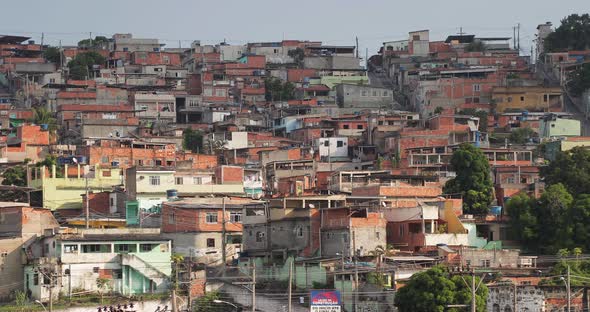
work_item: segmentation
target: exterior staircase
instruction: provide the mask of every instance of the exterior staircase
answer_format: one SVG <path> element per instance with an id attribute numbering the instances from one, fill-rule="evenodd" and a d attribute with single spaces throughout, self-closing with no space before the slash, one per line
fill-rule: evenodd
<path id="1" fill-rule="evenodd" d="M 167 287 L 170 276 L 138 257 L 132 254 L 121 254 L 121 264 L 132 268 L 149 279 L 153 281 L 158 289 L 163 287 Z"/>

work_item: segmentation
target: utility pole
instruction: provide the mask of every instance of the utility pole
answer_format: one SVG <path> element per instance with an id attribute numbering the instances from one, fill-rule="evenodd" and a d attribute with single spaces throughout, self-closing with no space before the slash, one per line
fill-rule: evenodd
<path id="1" fill-rule="evenodd" d="M 517 39 L 518 45 L 517 43 L 518 48 L 518 52 L 520 55 L 520 23 L 518 23 L 517 26 Z"/>
<path id="2" fill-rule="evenodd" d="M 570 312 L 571 312 L 571 286 L 570 271 L 570 267 L 568 264 L 567 269 L 567 307 L 567 311 Z"/>
<path id="3" fill-rule="evenodd" d="M 292 312 L 292 288 L 293 270 L 293 264 L 294 260 L 295 259 L 291 260 L 289 268 L 289 276 L 288 295 L 288 312 Z"/>
<path id="4" fill-rule="evenodd" d="M 513 311 L 517 312 L 517 286 L 516 282 L 513 284 L 514 288 L 513 290 L 514 294 Z"/>
<path id="5" fill-rule="evenodd" d="M 85 194 L 86 198 L 85 211 L 85 228 L 88 229 L 89 229 L 89 197 L 88 178 L 88 171 L 86 171 L 85 174 Z"/>
<path id="6" fill-rule="evenodd" d="M 54 284 L 53 286 L 54 280 L 54 275 L 52 270 L 50 273 L 49 271 L 49 312 L 52 312 L 53 310 L 53 290 Z"/>
<path id="7" fill-rule="evenodd" d="M 358 37 L 359 36 L 355 37 L 356 45 L 356 57 L 358 60 L 359 54 L 358 48 L 359 49 Z"/>
<path id="8" fill-rule="evenodd" d="M 357 312 L 358 310 L 358 286 L 359 288 L 358 281 L 358 267 L 357 262 L 356 245 L 355 232 L 353 229 L 352 234 L 353 251 L 354 267 L 355 286 L 354 291 L 355 291 L 354 296 L 354 311 Z"/>
<path id="9" fill-rule="evenodd" d="M 44 38 L 44 34 L 42 31 L 41 40 L 41 50 L 43 50 Z"/>
<path id="10" fill-rule="evenodd" d="M 516 49 L 516 27 L 513 26 L 513 48 Z"/>
<path id="11" fill-rule="evenodd" d="M 172 291 L 172 312 L 178 312 L 176 293 L 176 291 L 174 288 Z"/>
<path id="12" fill-rule="evenodd" d="M 226 255 L 226 200 L 225 202 L 226 197 L 224 196 L 222 199 L 222 257 L 223 275 L 225 275 L 226 269 L 226 260 L 227 262 Z"/>
<path id="13" fill-rule="evenodd" d="M 191 295 L 192 289 L 192 262 L 193 250 L 191 247 L 189 255 L 188 268 L 188 281 L 187 306 L 189 311 L 193 311 L 191 310 L 192 304 L 192 299 Z"/>
<path id="14" fill-rule="evenodd" d="M 471 291 L 472 295 L 471 309 L 472 312 L 476 312 L 476 294 L 475 275 L 475 270 L 476 269 L 472 268 L 471 275 L 472 279 L 471 284 Z"/>
<path id="15" fill-rule="evenodd" d="M 252 274 L 252 312 L 255 312 L 256 310 L 256 265 L 257 264 L 253 263 Z"/>
<path id="16" fill-rule="evenodd" d="M 71 304 L 72 292 L 72 274 L 71 265 L 72 264 L 68 265 L 68 270 L 69 274 L 68 275 L 68 297 Z"/>

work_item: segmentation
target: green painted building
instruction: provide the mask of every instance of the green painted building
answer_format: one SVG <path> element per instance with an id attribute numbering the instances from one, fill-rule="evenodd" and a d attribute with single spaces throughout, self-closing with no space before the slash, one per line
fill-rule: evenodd
<path id="1" fill-rule="evenodd" d="M 159 293 L 169 291 L 171 272 L 171 241 L 160 237 L 156 230 L 121 230 L 117 229 L 108 234 L 98 234 L 99 231 L 88 231 L 95 234 L 74 235 L 62 234 L 44 238 L 38 242 L 39 246 L 43 251 L 43 257 L 36 257 L 27 264 L 24 271 L 25 291 L 30 292 L 33 298 L 47 302 L 49 298 L 48 279 L 44 272 L 53 272 L 57 275 L 62 275 L 54 283 L 57 290 L 53 292 L 55 297 L 61 290 L 62 296 L 66 290 L 73 289 L 87 291 L 99 291 L 98 279 L 107 279 L 106 286 L 101 290 L 127 295 L 147 293 Z"/>

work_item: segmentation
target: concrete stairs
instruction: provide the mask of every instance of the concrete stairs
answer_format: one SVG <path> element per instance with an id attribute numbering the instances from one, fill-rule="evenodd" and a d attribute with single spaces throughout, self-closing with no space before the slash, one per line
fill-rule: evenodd
<path id="1" fill-rule="evenodd" d="M 165 287 L 169 279 L 169 275 L 166 274 L 142 259 L 132 254 L 121 254 L 121 264 L 124 265 L 129 266 L 155 283 L 157 288 Z"/>

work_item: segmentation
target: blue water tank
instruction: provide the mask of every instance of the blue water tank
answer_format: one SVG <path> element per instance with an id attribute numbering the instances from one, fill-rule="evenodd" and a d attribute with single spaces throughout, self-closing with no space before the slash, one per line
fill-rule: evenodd
<path id="1" fill-rule="evenodd" d="M 46 131 L 48 130 L 48 126 L 50 125 L 46 124 L 40 124 L 40 128 L 42 131 Z"/>
<path id="2" fill-rule="evenodd" d="M 115 168 L 119 167 L 119 162 L 117 161 L 113 161 L 112 163 L 111 161 L 111 166 Z"/>
<path id="3" fill-rule="evenodd" d="M 171 189 L 166 191 L 167 197 L 168 198 L 177 198 L 177 190 L 175 189 Z"/>
<path id="4" fill-rule="evenodd" d="M 500 206 L 492 206 L 491 208 L 491 212 L 492 214 L 497 216 L 501 215 L 502 209 L 502 207 Z"/>

